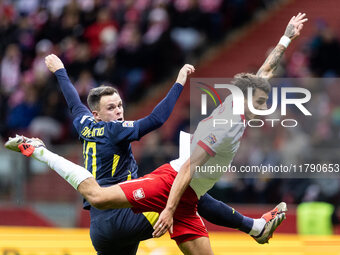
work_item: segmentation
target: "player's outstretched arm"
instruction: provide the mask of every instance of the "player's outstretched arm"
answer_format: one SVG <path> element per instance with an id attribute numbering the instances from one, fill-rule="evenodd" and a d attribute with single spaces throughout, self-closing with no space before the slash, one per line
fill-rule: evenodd
<path id="1" fill-rule="evenodd" d="M 89 110 L 86 106 L 82 104 L 78 94 L 74 87 L 69 78 L 62 62 L 55 54 L 51 54 L 45 57 L 45 63 L 48 69 L 53 73 L 54 73 L 57 78 L 60 87 L 70 110 L 73 118 L 75 118 L 80 115 L 88 115 L 93 116 Z"/>
<path id="2" fill-rule="evenodd" d="M 202 165 L 207 162 L 210 156 L 204 149 L 197 145 L 192 154 L 188 160 L 183 164 L 174 181 L 172 185 L 166 207 L 159 216 L 159 218 L 154 227 L 153 237 L 161 237 L 169 228 L 172 234 L 173 215 L 183 194 L 189 185 L 196 167 Z"/>
<path id="3" fill-rule="evenodd" d="M 195 71 L 194 66 L 186 64 L 180 69 L 176 82 L 170 90 L 167 95 L 153 110 L 151 114 L 144 118 L 137 121 L 140 125 L 139 138 L 150 132 L 158 128 L 166 122 L 170 115 L 180 95 L 187 80 L 187 77 Z"/>
<path id="4" fill-rule="evenodd" d="M 306 14 L 298 13 L 298 15 L 292 17 L 287 26 L 284 34 L 281 38 L 278 44 L 272 51 L 267 58 L 264 63 L 260 68 L 257 73 L 258 76 L 269 79 L 273 77 L 273 73 L 277 68 L 283 54 L 291 41 L 295 39 L 299 36 L 305 22 L 309 19 L 305 18 Z"/>

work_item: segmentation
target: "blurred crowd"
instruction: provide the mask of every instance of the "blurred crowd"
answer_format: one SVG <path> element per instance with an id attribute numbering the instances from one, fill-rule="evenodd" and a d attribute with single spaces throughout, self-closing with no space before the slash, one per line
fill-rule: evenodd
<path id="1" fill-rule="evenodd" d="M 166 80 L 184 63 L 199 58 L 204 51 L 218 43 L 232 30 L 248 21 L 256 11 L 269 5 L 273 0 L 70 0 L 0 0 L 0 137 L 5 138 L 16 133 L 40 137 L 52 143 L 68 143 L 76 138 L 63 96 L 57 88 L 56 80 L 45 67 L 44 57 L 53 52 L 61 58 L 83 102 L 91 88 L 104 84 L 114 84 L 118 89 L 125 103 L 134 102 L 143 98 L 144 92 L 154 85 Z M 307 106 L 313 114 L 312 118 L 304 119 L 292 109 L 288 118 L 299 119 L 299 128 L 292 130 L 285 128 L 249 128 L 234 164 L 243 165 L 318 162 L 335 163 L 340 134 L 340 81 L 334 78 L 340 75 L 340 38 L 321 20 L 316 25 L 314 36 L 300 46 L 278 69 L 278 77 L 305 78 L 313 97 Z M 339 200 L 339 180 L 299 179 L 233 179 L 227 176 L 212 191 L 218 198 L 228 202 L 247 203 L 254 202 L 273 203 L 282 200 L 295 203 L 312 199 Z M 146 172 L 173 158 L 177 153 L 177 135 L 174 129 L 173 137 L 162 138 L 157 131 L 147 137 L 143 152 L 139 158 L 141 173 Z M 188 128 L 190 122 L 187 115 L 178 125 L 177 130 Z"/>
<path id="2" fill-rule="evenodd" d="M 62 96 L 56 88 L 55 80 L 44 65 L 44 57 L 53 52 L 61 58 L 84 103 L 89 90 L 102 84 L 113 84 L 118 88 L 125 103 L 134 102 L 140 99 L 151 84 L 156 84 L 169 78 L 184 62 L 197 58 L 206 48 L 219 41 L 230 31 L 250 19 L 256 10 L 262 8 L 273 0 L 234 0 L 230 1 L 216 0 L 85 0 L 0 0 L 0 133 L 4 138 L 14 132 L 28 133 L 33 135 L 46 133 L 46 137 L 58 142 L 68 140 L 72 130 Z"/>

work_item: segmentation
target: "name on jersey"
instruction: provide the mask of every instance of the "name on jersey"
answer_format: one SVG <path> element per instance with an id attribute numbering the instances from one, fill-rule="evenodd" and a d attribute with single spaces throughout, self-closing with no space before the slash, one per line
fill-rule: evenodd
<path id="1" fill-rule="evenodd" d="M 104 127 L 99 128 L 95 128 L 91 130 L 89 127 L 85 127 L 81 132 L 81 135 L 84 137 L 88 137 L 86 138 L 92 137 L 103 136 L 104 134 Z"/>

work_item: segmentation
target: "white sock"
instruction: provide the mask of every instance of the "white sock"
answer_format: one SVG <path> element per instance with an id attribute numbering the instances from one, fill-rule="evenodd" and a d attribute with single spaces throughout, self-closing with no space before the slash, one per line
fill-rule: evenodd
<path id="1" fill-rule="evenodd" d="M 88 178 L 93 177 L 91 173 L 84 168 L 54 153 L 53 153 L 44 147 L 35 148 L 32 156 L 36 159 L 42 162 L 47 164 L 50 168 L 54 170 L 77 190 L 77 188 L 81 182 Z"/>
<path id="2" fill-rule="evenodd" d="M 254 219 L 254 221 L 251 231 L 248 233 L 253 236 L 257 236 L 260 235 L 266 223 L 265 219 L 261 218 L 259 219 Z"/>

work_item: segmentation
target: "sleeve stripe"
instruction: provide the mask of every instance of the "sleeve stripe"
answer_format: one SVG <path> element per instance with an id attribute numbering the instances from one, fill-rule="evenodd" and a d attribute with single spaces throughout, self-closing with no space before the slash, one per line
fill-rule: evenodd
<path id="1" fill-rule="evenodd" d="M 212 157 L 214 157 L 216 153 L 216 152 L 213 151 L 210 147 L 200 140 L 197 144 L 202 148 Z"/>

